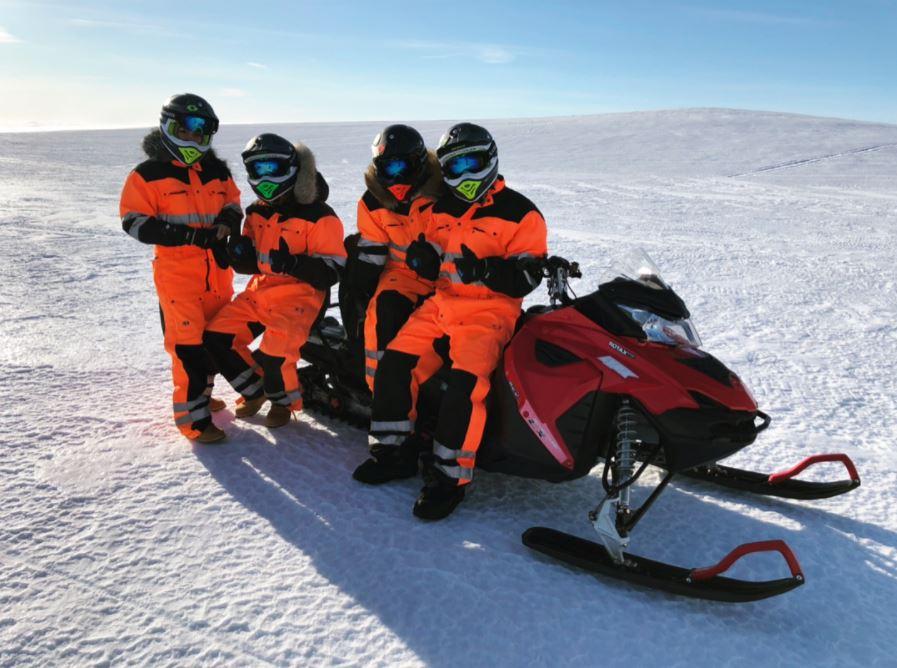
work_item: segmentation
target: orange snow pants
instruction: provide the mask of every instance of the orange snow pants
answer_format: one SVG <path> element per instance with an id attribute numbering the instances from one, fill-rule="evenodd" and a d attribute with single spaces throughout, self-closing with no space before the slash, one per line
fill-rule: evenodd
<path id="1" fill-rule="evenodd" d="M 382 357 L 387 347 L 420 303 L 433 292 L 432 283 L 423 282 L 409 271 L 396 271 L 387 269 L 380 278 L 376 291 L 368 305 L 364 322 L 365 378 L 370 390 L 374 390 L 374 380 L 379 361 Z"/>
<path id="2" fill-rule="evenodd" d="M 437 293 L 418 308 L 388 347 L 381 361 L 375 382 L 371 427 L 371 441 L 382 446 L 400 446 L 414 429 L 418 388 L 442 367 L 443 360 L 433 344 L 447 338 L 450 365 L 448 385 L 441 403 L 433 444 L 434 466 L 461 486 L 472 480 L 476 454 L 481 442 L 487 418 L 485 400 L 490 388 L 490 377 L 500 361 L 504 348 L 511 339 L 520 311 L 518 302 L 502 298 L 484 299 L 447 296 Z"/>
<path id="3" fill-rule="evenodd" d="M 154 262 L 154 280 L 158 294 L 164 338 L 164 346 L 172 361 L 173 393 L 172 398 L 175 423 L 187 438 L 196 438 L 211 421 L 209 405 L 215 370 L 213 363 L 203 345 L 203 331 L 206 325 L 224 305 L 230 301 L 232 294 L 232 270 L 221 270 L 208 255 L 205 260 L 193 256 L 171 260 L 157 258 Z"/>
<path id="4" fill-rule="evenodd" d="M 309 332 L 321 309 L 325 294 L 303 283 L 295 282 L 279 285 L 246 290 L 221 310 L 208 326 L 204 340 L 209 351 L 225 378 L 246 399 L 257 398 L 263 394 L 272 402 L 298 410 L 302 408 L 301 388 L 296 366 L 300 358 L 300 350 L 308 338 Z M 262 338 L 258 351 L 253 355 L 247 345 L 261 334 Z"/>

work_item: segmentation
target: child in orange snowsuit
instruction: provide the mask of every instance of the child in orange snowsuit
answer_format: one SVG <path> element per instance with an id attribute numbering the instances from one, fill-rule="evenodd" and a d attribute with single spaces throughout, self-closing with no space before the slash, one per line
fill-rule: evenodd
<path id="1" fill-rule="evenodd" d="M 293 145 L 284 138 L 271 134 L 262 134 L 251 140 L 242 154 L 251 185 L 260 198 L 248 208 L 242 236 L 234 238 L 228 246 L 228 258 L 237 272 L 254 274 L 247 287 L 231 304 L 224 307 L 208 326 L 204 340 L 224 376 L 243 397 L 236 413 L 239 418 L 254 415 L 267 400 L 272 404 L 266 417 L 266 425 L 273 429 L 288 423 L 292 411 L 302 409 L 302 394 L 296 367 L 300 352 L 332 286 L 338 281 L 346 257 L 341 221 L 326 203 L 329 187 L 316 169 L 314 155 L 304 144 Z M 246 344 L 261 333 L 262 339 L 258 349 L 253 355 Z"/>

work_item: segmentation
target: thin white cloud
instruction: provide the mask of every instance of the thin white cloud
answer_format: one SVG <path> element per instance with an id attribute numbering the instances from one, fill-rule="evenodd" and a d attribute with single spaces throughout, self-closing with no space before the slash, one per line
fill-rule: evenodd
<path id="1" fill-rule="evenodd" d="M 73 26 L 78 28 L 93 29 L 105 29 L 123 31 L 172 37 L 187 37 L 188 35 L 184 33 L 172 30 L 163 26 L 141 22 L 99 20 L 80 18 L 73 18 L 68 21 Z"/>
<path id="2" fill-rule="evenodd" d="M 717 9 L 688 7 L 688 11 L 710 19 L 746 23 L 773 25 L 785 25 L 800 26 L 821 25 L 825 22 L 813 17 L 801 16 L 790 16 L 765 12 L 730 9 Z"/>
<path id="3" fill-rule="evenodd" d="M 256 69 L 267 70 L 268 66 L 264 64 L 250 61 L 245 64 L 248 66 Z"/>
<path id="4" fill-rule="evenodd" d="M 520 50 L 499 45 L 493 44 L 458 42 L 448 42 L 417 40 L 400 40 L 391 43 L 394 47 L 424 52 L 423 58 L 430 59 L 441 59 L 467 57 L 472 57 L 486 64 L 506 64 L 513 61 Z"/>
<path id="5" fill-rule="evenodd" d="M 21 40 L 8 32 L 8 31 L 0 25 L 0 44 L 10 44 L 21 43 Z"/>
<path id="6" fill-rule="evenodd" d="M 237 88 L 224 88 L 220 90 L 220 95 L 223 97 L 237 98 L 244 97 L 248 94 L 244 90 Z"/>

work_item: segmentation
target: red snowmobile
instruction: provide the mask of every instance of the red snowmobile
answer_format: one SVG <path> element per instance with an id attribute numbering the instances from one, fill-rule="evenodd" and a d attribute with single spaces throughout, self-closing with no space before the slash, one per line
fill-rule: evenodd
<path id="1" fill-rule="evenodd" d="M 651 260 L 642 253 L 634 267 L 585 296 L 575 299 L 567 281 L 580 276 L 577 264 L 555 256 L 542 262 L 551 303 L 530 308 L 522 317 L 493 380 L 489 421 L 476 465 L 484 470 L 555 482 L 579 479 L 600 464 L 604 496 L 587 517 L 597 533 L 598 543 L 540 526 L 528 529 L 522 536 L 524 544 L 539 552 L 599 574 L 682 595 L 724 601 L 752 601 L 780 594 L 803 584 L 804 578 L 797 560 L 783 540 L 741 544 L 713 567 L 688 569 L 658 562 L 626 552 L 633 529 L 674 477 L 683 476 L 747 492 L 796 499 L 820 499 L 846 493 L 861 482 L 852 461 L 844 454 L 812 455 L 790 469 L 770 475 L 723 466 L 717 462 L 748 446 L 771 424 L 740 379 L 721 362 L 704 351 L 685 304 L 662 278 Z M 370 398 L 362 377 L 363 362 L 336 318 L 327 317 L 317 326 L 302 353 L 309 365 L 300 369 L 306 406 L 363 427 L 369 419 Z M 787 562 L 791 577 L 759 582 L 727 578 L 722 575 L 742 556 L 761 551 L 778 551 Z M 438 374 L 420 389 L 418 432 L 426 433 L 435 416 L 444 383 Z M 833 482 L 810 482 L 794 478 L 810 465 L 834 461 L 843 463 L 850 478 Z M 632 507 L 630 489 L 650 465 L 666 471 L 662 480 L 639 507 Z"/>

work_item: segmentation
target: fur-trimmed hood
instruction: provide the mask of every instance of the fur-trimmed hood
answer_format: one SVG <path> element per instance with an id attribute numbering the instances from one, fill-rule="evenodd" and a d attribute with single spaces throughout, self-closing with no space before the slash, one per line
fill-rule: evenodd
<path id="1" fill-rule="evenodd" d="M 164 162 L 169 162 L 175 159 L 162 142 L 161 129 L 155 128 L 145 135 L 142 141 L 142 149 L 149 159 Z M 211 147 L 206 153 L 200 162 L 208 160 L 217 160 L 223 162 L 215 153 Z"/>
<path id="2" fill-rule="evenodd" d="M 312 151 L 302 142 L 297 142 L 294 147 L 298 155 L 299 163 L 299 169 L 296 182 L 293 189 L 293 195 L 297 203 L 305 205 L 320 201 L 325 202 L 329 194 L 329 188 L 323 177 L 316 169 L 316 160 Z"/>
<path id="3" fill-rule="evenodd" d="M 439 163 L 434 151 L 427 150 L 427 176 L 423 184 L 413 191 L 409 197 L 408 202 L 420 196 L 437 199 L 445 192 L 445 188 Z M 365 185 L 374 197 L 386 208 L 391 211 L 397 210 L 401 204 L 375 177 L 373 162 L 367 168 L 364 174 Z"/>

